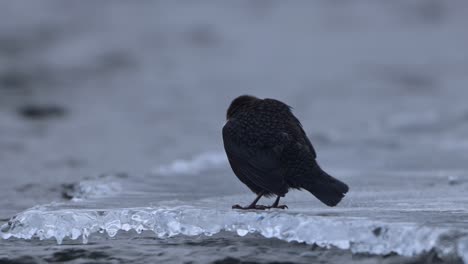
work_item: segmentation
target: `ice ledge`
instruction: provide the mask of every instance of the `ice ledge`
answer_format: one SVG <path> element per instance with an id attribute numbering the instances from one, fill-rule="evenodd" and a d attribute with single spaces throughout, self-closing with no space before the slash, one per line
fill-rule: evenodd
<path id="1" fill-rule="evenodd" d="M 342 249 L 348 249 L 355 253 L 368 253 L 381 255 L 395 253 L 405 256 L 413 256 L 433 250 L 441 257 L 460 257 L 468 264 L 468 234 L 446 228 L 435 228 L 408 223 L 387 223 L 372 221 L 365 218 L 350 218 L 322 216 L 312 216 L 281 211 L 259 212 L 209 209 L 190 207 L 176 207 L 172 208 L 141 208 L 102 210 L 47 210 L 39 208 L 33 208 L 17 215 L 0 228 L 0 234 L 3 239 L 15 238 L 26 239 L 38 238 L 43 239 L 55 239 L 60 244 L 66 238 L 74 239 L 82 238 L 83 243 L 87 243 L 89 236 L 94 233 L 106 233 L 113 238 L 119 230 L 134 230 L 139 233 L 146 230 L 153 231 L 158 238 L 162 238 L 183 235 L 191 236 L 202 235 L 210 236 L 223 231 L 235 232 L 241 236 L 251 233 L 258 233 L 267 238 L 276 238 L 290 242 L 295 241 L 318 245 L 327 248 L 333 246 Z"/>

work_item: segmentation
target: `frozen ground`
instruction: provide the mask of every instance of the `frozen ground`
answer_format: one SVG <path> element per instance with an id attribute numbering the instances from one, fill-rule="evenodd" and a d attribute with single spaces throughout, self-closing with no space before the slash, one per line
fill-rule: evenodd
<path id="1" fill-rule="evenodd" d="M 22 2 L 14 1 L 0 3 L 0 253 L 0 263 L 88 262 L 103 263 L 195 262 L 200 263 L 282 262 L 383 263 L 468 262 L 468 104 L 468 33 L 468 5 L 463 1 L 422 1 L 360 1 L 352 3 L 338 1 L 282 2 L 276 1 L 232 2 L 111 2 L 65 3 L 61 1 Z M 285 211 L 241 212 L 230 210 L 232 204 L 250 202 L 254 197 L 233 175 L 224 158 L 220 133 L 226 109 L 233 97 L 244 93 L 281 99 L 292 105 L 317 149 L 321 166 L 350 185 L 351 191 L 337 208 L 326 208 L 308 193 L 292 192 L 282 201 L 291 208 Z"/>

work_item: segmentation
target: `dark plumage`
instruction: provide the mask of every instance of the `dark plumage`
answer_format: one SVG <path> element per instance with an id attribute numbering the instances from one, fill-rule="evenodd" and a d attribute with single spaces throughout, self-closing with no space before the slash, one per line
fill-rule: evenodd
<path id="1" fill-rule="evenodd" d="M 316 161 L 316 152 L 304 131 L 300 122 L 292 113 L 289 106 L 277 100 L 271 99 L 259 99 L 252 96 L 244 95 L 234 99 L 227 111 L 227 121 L 223 128 L 223 138 L 225 150 L 232 169 L 239 179 L 258 195 L 251 205 L 244 207 L 236 205 L 232 208 L 246 209 L 287 208 L 278 205 L 280 197 L 284 197 L 289 189 L 306 189 L 328 206 L 336 206 L 348 191 L 347 185 L 329 175 L 320 168 Z M 262 196 L 274 196 L 278 197 L 272 206 L 255 205 Z"/>

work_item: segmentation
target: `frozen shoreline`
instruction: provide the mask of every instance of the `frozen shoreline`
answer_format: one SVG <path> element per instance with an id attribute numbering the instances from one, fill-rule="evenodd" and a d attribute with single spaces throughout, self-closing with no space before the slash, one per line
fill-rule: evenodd
<path id="1" fill-rule="evenodd" d="M 41 239 L 52 239 L 60 244 L 64 241 L 80 239 L 84 244 L 102 235 L 114 237 L 120 232 L 132 230 L 139 234 L 145 231 L 151 231 L 155 238 L 166 239 L 176 236 L 211 236 L 227 231 L 242 236 L 252 233 L 268 238 L 275 238 L 289 242 L 302 242 L 324 248 L 337 248 L 343 250 L 349 250 L 354 254 L 388 255 L 395 254 L 405 257 L 421 256 L 433 252 L 440 258 L 449 261 L 460 259 L 468 263 L 468 223 L 464 220 L 468 215 L 468 210 L 461 205 L 456 205 L 464 199 L 452 197 L 450 202 L 451 208 L 444 211 L 439 211 L 433 202 L 431 208 L 412 208 L 407 201 L 400 200 L 398 205 L 370 207 L 358 204 L 366 197 L 350 197 L 343 207 L 338 208 L 324 209 L 319 206 L 304 207 L 304 198 L 312 198 L 303 193 L 290 194 L 293 202 L 289 204 L 292 210 L 253 211 L 246 212 L 228 209 L 231 202 L 248 199 L 246 196 L 229 196 L 216 199 L 208 198 L 193 202 L 191 207 L 179 201 L 163 202 L 157 207 L 132 208 L 70 209 L 71 204 L 54 204 L 32 208 L 17 215 L 1 227 L 1 238 L 6 239 L 16 238 L 28 240 Z M 74 207 L 80 207 L 79 203 L 87 201 L 74 202 Z M 434 218 L 424 220 L 427 216 Z"/>

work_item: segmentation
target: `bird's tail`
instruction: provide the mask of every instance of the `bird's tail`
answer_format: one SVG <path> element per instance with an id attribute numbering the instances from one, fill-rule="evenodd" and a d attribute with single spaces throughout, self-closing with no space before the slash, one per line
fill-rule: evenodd
<path id="1" fill-rule="evenodd" d="M 311 175 L 304 179 L 301 187 L 307 190 L 311 193 L 317 198 L 324 203 L 329 206 L 336 206 L 342 199 L 348 191 L 349 187 L 344 183 L 334 178 L 321 169 L 318 164 L 315 163 L 312 169 Z"/>

